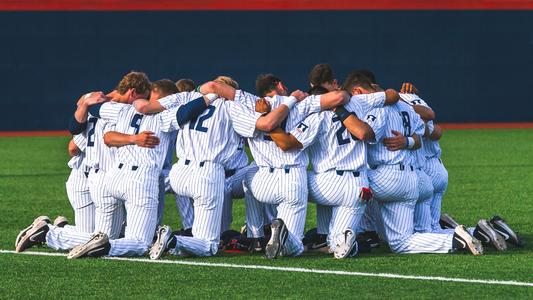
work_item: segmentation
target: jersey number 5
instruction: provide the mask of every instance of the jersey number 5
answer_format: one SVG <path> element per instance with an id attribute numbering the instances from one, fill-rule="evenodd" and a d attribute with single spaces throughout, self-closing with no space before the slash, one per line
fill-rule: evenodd
<path id="1" fill-rule="evenodd" d="M 140 130 L 140 126 L 143 115 L 137 114 L 136 113 L 133 117 L 132 122 L 131 120 L 130 126 L 134 128 L 134 134 L 138 134 Z"/>

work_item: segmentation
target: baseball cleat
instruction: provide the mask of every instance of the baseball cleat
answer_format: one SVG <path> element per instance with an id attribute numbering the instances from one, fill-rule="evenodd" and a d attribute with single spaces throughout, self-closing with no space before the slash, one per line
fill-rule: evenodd
<path id="1" fill-rule="evenodd" d="M 276 219 L 272 221 L 271 228 L 272 232 L 271 237 L 265 248 L 265 253 L 266 257 L 270 259 L 274 259 L 280 256 L 284 244 L 288 237 L 289 233 L 282 219 Z"/>
<path id="2" fill-rule="evenodd" d="M 35 245 L 46 242 L 46 235 L 49 229 L 48 224 L 49 219 L 41 219 L 37 218 L 33 223 L 29 229 L 27 228 L 22 231 L 17 238 L 16 247 L 16 252 L 21 252 Z"/>
<path id="3" fill-rule="evenodd" d="M 64 226 L 68 224 L 68 219 L 66 217 L 62 216 L 57 216 L 54 221 L 53 224 L 55 226 L 63 228 Z"/>
<path id="4" fill-rule="evenodd" d="M 498 216 L 494 216 L 489 222 L 490 224 L 496 232 L 500 234 L 506 241 L 518 247 L 522 247 L 523 246 L 523 242 L 513 229 L 512 230 L 508 224 L 502 218 Z"/>
<path id="5" fill-rule="evenodd" d="M 304 246 L 305 251 L 314 252 L 330 253 L 329 251 L 329 247 L 327 243 L 327 234 L 320 234 L 317 232 L 317 228 L 313 228 L 308 231 L 305 234 L 302 242 Z"/>
<path id="6" fill-rule="evenodd" d="M 363 232 L 358 235 L 359 239 L 361 239 L 365 240 L 368 245 L 372 248 L 377 248 L 379 247 L 380 239 L 378 234 L 374 231 L 366 231 L 364 232 Z"/>
<path id="7" fill-rule="evenodd" d="M 39 216 L 26 228 L 24 229 L 17 235 L 15 243 L 15 248 L 18 245 L 20 240 L 26 233 L 28 231 L 37 223 L 42 220 L 48 223 L 50 223 L 51 222 L 49 217 L 47 216 Z"/>
<path id="8" fill-rule="evenodd" d="M 356 235 L 354 234 L 352 230 L 349 229 L 344 232 L 344 237 L 343 241 L 339 244 L 336 245 L 334 252 L 334 257 L 338 259 L 343 259 L 343 258 L 356 256 L 358 252 L 358 244 L 356 239 Z"/>
<path id="9" fill-rule="evenodd" d="M 165 225 L 166 226 L 160 226 L 157 230 L 156 236 L 156 240 L 152 246 L 150 250 L 150 259 L 155 260 L 160 259 L 163 254 L 166 251 L 168 243 L 172 235 L 171 236 L 171 231 L 170 227 Z"/>
<path id="10" fill-rule="evenodd" d="M 455 229 L 458 225 L 459 227 L 459 223 L 454 220 L 450 215 L 446 214 L 441 214 L 440 218 L 439 223 L 442 229 Z"/>
<path id="11" fill-rule="evenodd" d="M 84 244 L 76 246 L 70 251 L 67 257 L 69 259 L 74 259 L 84 257 L 99 257 L 104 256 L 108 254 L 110 249 L 110 245 L 108 236 L 104 233 L 100 232 L 93 235 L 91 239 Z"/>
<path id="12" fill-rule="evenodd" d="M 455 249 L 466 249 L 471 253 L 476 256 L 483 254 L 483 247 L 481 242 L 471 235 L 463 225 L 460 225 L 455 228 L 453 238 L 453 244 Z"/>
<path id="13" fill-rule="evenodd" d="M 485 245 L 491 245 L 495 247 L 499 251 L 507 251 L 507 245 L 505 241 L 504 237 L 494 230 L 487 220 L 481 219 L 478 223 L 474 231 L 473 236 L 477 239 L 481 241 Z"/>

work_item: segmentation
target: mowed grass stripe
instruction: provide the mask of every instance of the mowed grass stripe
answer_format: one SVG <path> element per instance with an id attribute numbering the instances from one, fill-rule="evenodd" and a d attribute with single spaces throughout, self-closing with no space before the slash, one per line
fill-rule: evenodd
<path id="1" fill-rule="evenodd" d="M 307 273 L 335 275 L 354 276 L 373 277 L 393 279 L 433 281 L 479 284 L 514 286 L 522 286 L 533 287 L 533 282 L 506 281 L 494 280 L 483 280 L 477 279 L 457 278 L 434 276 L 425 276 L 407 275 L 384 273 L 376 273 L 358 272 L 335 270 L 328 270 L 288 267 L 280 267 L 257 265 L 214 263 L 187 261 L 165 260 L 153 260 L 141 258 L 106 257 L 103 259 L 112 260 L 148 263 L 167 264 L 208 267 L 225 268 L 250 269 Z M 0 254 L 17 254 L 24 255 L 53 256 L 66 257 L 66 254 L 61 253 L 35 252 L 29 251 L 18 253 L 12 250 L 0 250 Z"/>

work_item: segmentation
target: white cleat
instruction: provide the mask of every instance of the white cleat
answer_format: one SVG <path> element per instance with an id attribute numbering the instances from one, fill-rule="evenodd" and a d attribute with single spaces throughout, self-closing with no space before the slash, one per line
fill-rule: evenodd
<path id="1" fill-rule="evenodd" d="M 483 247 L 481 241 L 472 236 L 463 225 L 460 225 L 455 228 L 453 239 L 457 241 L 460 245 L 461 244 L 463 249 L 467 249 L 469 252 L 475 256 L 483 255 Z"/>
<path id="2" fill-rule="evenodd" d="M 22 237 L 36 224 L 41 221 L 45 221 L 47 223 L 51 223 L 51 221 L 49 217 L 47 216 L 39 216 L 34 220 L 32 224 L 31 224 L 26 228 L 21 231 L 20 232 L 16 238 L 15 245 L 16 248 L 18 244 L 19 244 Z"/>
<path id="3" fill-rule="evenodd" d="M 165 225 L 166 226 L 162 226 L 158 227 L 156 235 L 156 240 L 152 246 L 150 250 L 150 259 L 155 260 L 156 260 L 162 257 L 163 253 L 165 252 L 169 241 L 172 236 L 171 233 L 171 229 L 170 227 Z"/>
<path id="4" fill-rule="evenodd" d="M 357 255 L 358 251 L 358 244 L 356 239 L 356 235 L 354 234 L 352 230 L 349 229 L 344 232 L 344 239 L 341 243 L 336 245 L 334 253 L 334 257 L 337 259 L 341 259 L 354 256 Z"/>

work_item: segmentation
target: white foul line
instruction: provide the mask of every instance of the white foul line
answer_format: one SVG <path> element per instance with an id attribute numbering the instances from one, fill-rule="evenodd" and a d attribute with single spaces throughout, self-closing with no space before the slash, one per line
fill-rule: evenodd
<path id="1" fill-rule="evenodd" d="M 193 261 L 167 260 L 153 260 L 142 258 L 105 257 L 102 259 L 111 260 L 142 262 L 148 263 L 169 264 L 196 266 L 233 268 L 248 269 L 269 270 L 308 273 L 352 276 L 375 277 L 384 278 L 432 281 L 457 282 L 462 283 L 473 283 L 493 285 L 525 286 L 533 288 L 533 282 L 508 281 L 492 280 L 469 279 L 463 278 L 454 278 L 434 276 L 419 276 L 384 273 L 374 273 L 358 272 L 334 270 L 310 269 L 306 268 L 284 267 L 279 267 L 259 265 L 247 265 L 220 263 L 213 263 Z M 0 250 L 0 254 L 13 254 L 66 257 L 66 254 L 61 253 L 39 252 L 26 251 L 19 254 L 12 250 Z"/>

